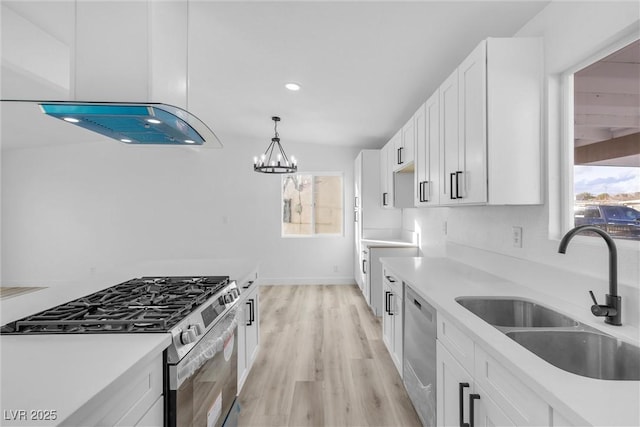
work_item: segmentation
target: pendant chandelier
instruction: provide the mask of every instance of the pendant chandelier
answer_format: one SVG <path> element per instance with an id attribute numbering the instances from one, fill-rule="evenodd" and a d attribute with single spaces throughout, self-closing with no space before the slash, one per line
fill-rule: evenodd
<path id="1" fill-rule="evenodd" d="M 285 153 L 280 143 L 280 139 L 277 130 L 277 124 L 280 120 L 280 117 L 275 116 L 271 118 L 274 122 L 274 136 L 271 140 L 270 144 L 264 153 L 259 157 L 254 157 L 254 172 L 280 174 L 293 173 L 297 172 L 297 162 L 293 155 L 290 160 Z"/>

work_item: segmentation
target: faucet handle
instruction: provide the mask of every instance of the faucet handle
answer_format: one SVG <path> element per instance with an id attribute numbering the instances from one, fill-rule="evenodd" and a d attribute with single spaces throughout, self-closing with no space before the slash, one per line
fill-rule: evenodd
<path id="1" fill-rule="evenodd" d="M 601 317 L 609 317 L 617 315 L 617 309 L 608 305 L 599 305 L 592 291 L 589 292 L 594 303 L 595 304 L 591 307 L 591 311 L 594 316 Z"/>
<path id="2" fill-rule="evenodd" d="M 599 305 L 592 291 L 590 289 L 589 293 L 591 297 L 593 302 L 595 306 Z"/>

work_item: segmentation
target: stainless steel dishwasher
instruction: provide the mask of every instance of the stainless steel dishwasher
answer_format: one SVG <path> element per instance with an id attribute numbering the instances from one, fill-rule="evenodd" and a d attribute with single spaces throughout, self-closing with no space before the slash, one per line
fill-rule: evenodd
<path id="1" fill-rule="evenodd" d="M 436 333 L 437 329 L 436 316 L 436 310 L 422 298 L 418 296 L 414 290 L 406 285 L 405 294 L 404 357 L 403 380 L 409 396 L 424 426 L 436 426 Z"/>

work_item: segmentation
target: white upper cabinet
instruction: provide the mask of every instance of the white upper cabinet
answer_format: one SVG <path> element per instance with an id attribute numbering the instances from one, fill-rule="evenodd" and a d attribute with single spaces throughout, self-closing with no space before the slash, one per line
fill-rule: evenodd
<path id="1" fill-rule="evenodd" d="M 541 144 L 542 54 L 541 40 L 537 39 L 519 38 L 496 39 L 490 38 L 479 45 L 440 87 L 441 159 L 441 178 L 444 182 L 441 204 L 451 205 L 462 204 L 521 205 L 542 203 Z"/>
<path id="2" fill-rule="evenodd" d="M 393 140 L 394 140 L 394 156 L 395 160 L 393 164 L 393 171 L 399 171 L 406 168 L 414 162 L 415 142 L 415 124 L 414 117 L 412 116 Z"/>
<path id="3" fill-rule="evenodd" d="M 458 70 L 456 69 L 444 82 L 440 87 L 439 91 L 440 135 L 440 153 L 441 159 L 440 178 L 443 184 L 440 199 L 441 204 L 448 204 L 456 201 L 458 196 L 459 190 L 456 174 L 459 165 L 458 124 Z"/>
<path id="4" fill-rule="evenodd" d="M 439 172 L 440 126 L 439 119 L 440 115 L 439 108 L 439 93 L 437 90 L 414 115 L 415 139 L 414 206 L 432 206 L 439 205 L 441 181 Z"/>

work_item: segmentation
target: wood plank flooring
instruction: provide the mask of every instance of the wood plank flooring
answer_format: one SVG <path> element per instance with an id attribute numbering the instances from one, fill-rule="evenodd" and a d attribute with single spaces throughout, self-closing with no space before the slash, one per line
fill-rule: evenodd
<path id="1" fill-rule="evenodd" d="M 264 286 L 260 288 L 260 351 L 239 397 L 241 408 L 239 426 L 421 426 L 420 422 L 382 340 L 380 322 L 369 309 L 357 286 L 306 285 L 302 286 Z"/>
<path id="2" fill-rule="evenodd" d="M 18 287 L 2 286 L 0 289 L 0 299 L 8 298 L 20 295 L 27 293 L 33 292 L 46 288 L 44 287 Z"/>

